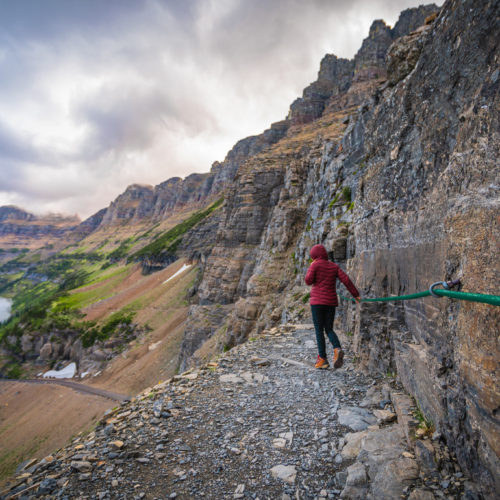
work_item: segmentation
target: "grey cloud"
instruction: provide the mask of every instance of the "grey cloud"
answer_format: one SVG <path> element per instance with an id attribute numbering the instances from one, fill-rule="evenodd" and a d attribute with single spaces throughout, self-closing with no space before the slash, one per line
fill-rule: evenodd
<path id="1" fill-rule="evenodd" d="M 94 32 L 116 24 L 117 18 L 133 16 L 145 4 L 134 0 L 41 0 L 18 0 L 14 1 L 3 0 L 0 4 L 0 31 L 2 37 L 11 37 L 28 41 L 35 39 L 48 40 L 58 38 L 66 32 L 77 30 L 81 32 Z"/>
<path id="2" fill-rule="evenodd" d="M 203 110 L 202 103 L 194 101 L 184 90 L 171 91 L 155 86 L 145 89 L 124 86 L 120 89 L 109 89 L 80 102 L 74 113 L 78 121 L 87 123 L 92 130 L 84 146 L 75 159 L 84 160 L 95 160 L 105 153 L 111 150 L 122 153 L 129 151 L 144 151 L 156 141 L 159 134 L 172 129 L 187 136 L 194 136 L 207 129 L 217 130 L 218 125 L 215 118 Z"/>
<path id="3" fill-rule="evenodd" d="M 27 162 L 40 161 L 41 159 L 39 152 L 30 144 L 27 138 L 23 138 L 17 133 L 0 121 L 0 157 L 3 164 L 4 161 L 17 162 Z"/>

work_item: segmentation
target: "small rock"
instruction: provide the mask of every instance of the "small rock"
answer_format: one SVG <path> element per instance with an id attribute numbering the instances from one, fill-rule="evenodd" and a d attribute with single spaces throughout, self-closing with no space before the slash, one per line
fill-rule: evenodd
<path id="1" fill-rule="evenodd" d="M 161 416 L 163 407 L 163 400 L 158 400 L 154 402 L 153 407 L 153 411 L 154 417 L 158 418 Z"/>
<path id="2" fill-rule="evenodd" d="M 377 410 L 377 409 L 373 411 L 374 416 L 381 422 L 384 423 L 389 423 L 395 420 L 396 418 L 396 414 L 390 411 L 386 410 Z"/>
<path id="3" fill-rule="evenodd" d="M 109 444 L 112 448 L 117 449 L 122 449 L 124 445 L 124 442 L 119 440 L 116 440 L 109 443 Z"/>
<path id="4" fill-rule="evenodd" d="M 347 468 L 348 477 L 347 475 L 346 486 L 364 486 L 367 482 L 367 477 L 365 468 L 363 464 L 359 463 L 356 463 Z"/>
<path id="5" fill-rule="evenodd" d="M 365 409 L 357 407 L 347 407 L 345 408 L 339 409 L 337 413 L 339 422 L 342 425 L 349 427 L 355 431 L 361 431 L 365 429 L 370 425 L 376 423 L 376 419 L 372 413 Z"/>
<path id="6" fill-rule="evenodd" d="M 288 483 L 293 484 L 296 478 L 296 471 L 295 466 L 277 465 L 271 469 L 272 476 L 276 478 L 280 479 Z"/>
<path id="7" fill-rule="evenodd" d="M 86 461 L 72 461 L 70 464 L 71 467 L 79 472 L 87 472 L 91 470 L 92 466 L 90 462 Z"/>
<path id="8" fill-rule="evenodd" d="M 115 429 L 113 424 L 110 423 L 104 427 L 103 431 L 105 435 L 109 435 L 114 432 Z"/>
<path id="9" fill-rule="evenodd" d="M 427 490 L 419 489 L 414 489 L 410 494 L 408 498 L 408 500 L 435 500 L 435 497 L 433 493 Z"/>
<path id="10" fill-rule="evenodd" d="M 272 446 L 275 448 L 285 448 L 287 443 L 286 439 L 282 438 L 277 438 L 273 440 Z"/>
<path id="11" fill-rule="evenodd" d="M 233 495 L 233 498 L 237 499 L 244 498 L 245 494 L 244 496 L 245 485 L 243 484 L 239 484 L 236 489 Z"/>
<path id="12" fill-rule="evenodd" d="M 234 384 L 239 383 L 243 383 L 243 379 L 239 377 L 235 374 L 224 374 L 219 377 L 220 382 L 225 383 L 232 383 Z"/>
<path id="13" fill-rule="evenodd" d="M 57 481 L 53 478 L 48 478 L 43 480 L 40 484 L 38 491 L 39 494 L 42 494 L 47 495 L 57 488 Z"/>

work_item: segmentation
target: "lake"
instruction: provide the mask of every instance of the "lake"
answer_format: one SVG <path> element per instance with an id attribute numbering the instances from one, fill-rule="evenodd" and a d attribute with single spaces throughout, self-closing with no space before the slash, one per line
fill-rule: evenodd
<path id="1" fill-rule="evenodd" d="M 10 316 L 12 301 L 11 299 L 3 298 L 5 297 L 0 297 L 0 323 L 8 319 Z"/>

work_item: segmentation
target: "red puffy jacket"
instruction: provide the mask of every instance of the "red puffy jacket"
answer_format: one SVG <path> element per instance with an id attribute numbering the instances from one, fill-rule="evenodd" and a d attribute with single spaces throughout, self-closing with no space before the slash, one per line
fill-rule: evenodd
<path id="1" fill-rule="evenodd" d="M 310 296 L 310 305 L 321 305 L 338 306 L 338 300 L 336 290 L 336 281 L 338 277 L 349 291 L 353 297 L 358 297 L 360 294 L 346 273 L 336 264 L 328 260 L 326 249 L 321 245 L 314 245 L 310 252 L 310 257 L 314 260 L 307 272 L 305 278 L 306 285 L 312 285 Z"/>

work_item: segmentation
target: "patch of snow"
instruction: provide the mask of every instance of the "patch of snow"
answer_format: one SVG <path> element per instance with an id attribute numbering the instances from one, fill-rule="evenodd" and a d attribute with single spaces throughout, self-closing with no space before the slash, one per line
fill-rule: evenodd
<path id="1" fill-rule="evenodd" d="M 80 378 L 83 378 L 87 376 L 90 372 L 91 371 L 85 371 L 87 372 L 83 372 L 80 376 Z"/>
<path id="2" fill-rule="evenodd" d="M 187 269 L 193 266 L 191 265 L 184 264 L 178 271 L 169 278 L 162 283 L 164 284 L 171 280 L 183 272 Z"/>
<path id="3" fill-rule="evenodd" d="M 43 378 L 55 378 L 59 379 L 68 378 L 73 378 L 76 372 L 76 363 L 72 362 L 62 369 L 58 371 L 56 370 L 49 370 L 43 374 Z"/>
<path id="4" fill-rule="evenodd" d="M 3 298 L 5 297 L 0 297 L 0 323 L 1 323 L 9 319 L 11 311 L 11 307 L 13 302 L 11 299 Z"/>
<path id="5" fill-rule="evenodd" d="M 99 375 L 100 373 L 101 375 L 101 371 L 96 372 L 93 376 L 95 377 Z"/>
<path id="6" fill-rule="evenodd" d="M 159 341 L 149 345 L 148 348 L 149 351 L 155 350 L 162 342 L 161 340 Z"/>

